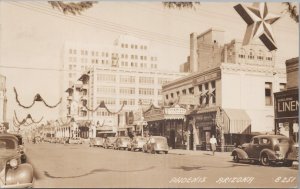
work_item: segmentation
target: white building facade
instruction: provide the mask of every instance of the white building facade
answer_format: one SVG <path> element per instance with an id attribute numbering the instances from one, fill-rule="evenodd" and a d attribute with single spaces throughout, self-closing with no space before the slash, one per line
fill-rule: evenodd
<path id="1" fill-rule="evenodd" d="M 246 46 L 242 46 L 242 41 L 234 40 L 229 43 L 224 43 L 224 31 L 212 28 L 201 34 L 191 34 L 191 45 L 189 62 L 184 65 L 190 67 L 185 70 L 190 72 L 190 75 L 163 85 L 163 92 L 165 105 L 172 105 L 176 103 L 180 105 L 184 105 L 190 112 L 187 116 L 187 129 L 192 135 L 194 144 L 190 144 L 190 148 L 200 145 L 202 149 L 206 149 L 209 140 L 212 135 L 217 135 L 221 141 L 221 137 L 219 127 L 223 125 L 225 136 L 225 144 L 231 145 L 234 143 L 246 141 L 250 134 L 257 132 L 264 133 L 269 132 L 273 132 L 274 126 L 274 97 L 273 93 L 284 89 L 286 82 L 286 72 L 281 65 L 276 64 L 275 52 L 269 52 L 263 44 L 259 43 L 253 43 Z M 244 133 L 245 137 L 241 138 Z"/>
<path id="2" fill-rule="evenodd" d="M 111 46 L 74 44 L 68 43 L 65 45 L 64 56 L 64 73 L 63 92 L 65 97 L 62 106 L 61 116 L 64 117 L 74 118 L 79 125 L 79 129 L 82 130 L 79 122 L 89 122 L 93 125 L 115 127 L 113 129 L 125 127 L 128 123 L 128 113 L 136 111 L 139 107 L 139 100 L 144 105 L 148 105 L 153 104 L 157 105 L 162 104 L 163 100 L 161 93 L 162 88 L 162 84 L 186 75 L 188 73 L 175 73 L 171 71 L 160 71 L 158 67 L 159 62 L 158 58 L 152 50 L 151 44 L 147 41 L 129 36 L 121 36 Z M 106 107 L 97 108 L 103 101 Z M 84 134 L 85 139 L 88 134 Z"/>

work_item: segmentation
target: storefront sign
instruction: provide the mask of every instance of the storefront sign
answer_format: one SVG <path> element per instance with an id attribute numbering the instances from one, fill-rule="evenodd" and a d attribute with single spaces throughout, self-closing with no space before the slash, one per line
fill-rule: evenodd
<path id="1" fill-rule="evenodd" d="M 275 96 L 275 114 L 276 118 L 289 118 L 298 117 L 299 110 L 298 93 L 299 92 L 291 91 L 283 91 L 285 92 L 276 93 Z"/>
<path id="2" fill-rule="evenodd" d="M 186 113 L 186 109 L 178 107 L 173 107 L 175 108 L 166 108 L 165 110 L 165 114 L 185 114 Z"/>

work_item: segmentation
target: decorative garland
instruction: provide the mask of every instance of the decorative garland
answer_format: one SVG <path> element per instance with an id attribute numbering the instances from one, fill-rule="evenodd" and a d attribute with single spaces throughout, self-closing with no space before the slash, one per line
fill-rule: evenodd
<path id="1" fill-rule="evenodd" d="M 56 107 L 61 103 L 62 99 L 61 97 L 59 101 L 57 104 L 56 104 L 52 106 L 47 104 L 44 99 L 39 95 L 41 94 L 36 94 L 31 105 L 27 106 L 22 105 L 19 100 L 18 98 L 18 94 L 15 87 L 14 86 L 14 91 L 16 96 L 16 100 L 19 106 L 20 106 L 27 109 L 32 107 L 35 103 L 37 101 L 42 101 L 45 105 L 46 106 L 49 108 L 54 108 Z"/>
<path id="2" fill-rule="evenodd" d="M 31 115 L 32 114 L 28 114 L 26 118 L 25 118 L 21 121 L 20 122 L 16 114 L 16 111 L 14 111 L 14 120 L 20 125 L 18 126 L 25 125 L 23 126 L 28 126 L 34 123 L 37 124 L 41 122 L 43 118 L 43 117 L 38 121 L 34 121 Z M 27 123 L 28 118 L 29 119 L 31 120 L 31 123 Z"/>
<path id="3" fill-rule="evenodd" d="M 113 112 L 108 109 L 104 102 L 105 101 L 101 101 L 101 102 L 94 110 L 90 109 L 85 105 L 84 107 L 89 111 L 94 112 L 98 110 L 98 108 L 105 108 L 108 113 L 113 114 L 119 114 L 123 109 L 125 105 L 125 100 L 123 103 L 120 109 L 121 110 L 116 111 L 118 112 Z"/>

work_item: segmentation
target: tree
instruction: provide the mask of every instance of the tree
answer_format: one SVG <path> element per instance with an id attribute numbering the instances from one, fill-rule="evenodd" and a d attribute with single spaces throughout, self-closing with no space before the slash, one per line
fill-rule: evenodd
<path id="1" fill-rule="evenodd" d="M 48 1 L 48 3 L 50 3 L 54 9 L 56 8 L 61 11 L 65 14 L 71 13 L 71 14 L 75 15 L 79 14 L 80 15 L 83 11 L 92 7 L 98 1 L 88 1 L 76 2 L 65 3 L 61 1 Z"/>
<path id="2" fill-rule="evenodd" d="M 285 4 L 287 8 L 286 7 L 286 12 L 288 12 L 290 16 L 295 22 L 299 23 L 299 14 L 297 10 L 298 10 L 297 6 L 292 4 L 291 2 L 283 2 L 284 6 Z"/>

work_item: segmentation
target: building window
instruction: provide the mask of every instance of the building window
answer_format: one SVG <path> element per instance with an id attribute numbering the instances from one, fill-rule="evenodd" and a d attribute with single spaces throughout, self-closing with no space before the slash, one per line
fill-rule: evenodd
<path id="1" fill-rule="evenodd" d="M 286 89 L 286 84 L 284 83 L 280 83 L 280 88 L 279 86 L 280 91 L 285 91 Z"/>
<path id="2" fill-rule="evenodd" d="M 172 92 L 171 94 L 171 98 L 174 98 L 174 94 Z"/>
<path id="3" fill-rule="evenodd" d="M 180 96 L 180 91 L 178 91 L 176 93 L 178 98 L 179 94 Z"/>
<path id="4" fill-rule="evenodd" d="M 238 57 L 242 59 L 245 59 L 245 53 L 246 55 L 245 50 L 246 49 L 241 48 L 239 52 L 239 53 Z"/>
<path id="5" fill-rule="evenodd" d="M 166 99 L 168 99 L 168 95 L 166 95 Z"/>
<path id="6" fill-rule="evenodd" d="M 249 52 L 248 59 L 254 60 L 252 59 L 254 59 L 254 50 L 252 49 L 251 48 Z"/>
<path id="7" fill-rule="evenodd" d="M 185 95 L 186 95 L 186 89 L 184 89 L 183 91 L 182 89 L 182 94 Z"/>
<path id="8" fill-rule="evenodd" d="M 194 94 L 194 87 L 190 87 L 192 88 L 189 88 L 189 94 Z"/>
<path id="9" fill-rule="evenodd" d="M 265 105 L 267 106 L 271 106 L 273 105 L 272 100 L 272 83 L 270 82 L 266 82 L 265 85 Z"/>
<path id="10" fill-rule="evenodd" d="M 261 50 L 259 50 L 257 57 L 257 58 L 259 61 L 263 61 L 264 56 L 263 55 L 263 51 Z"/>
<path id="11" fill-rule="evenodd" d="M 266 60 L 268 61 L 272 61 L 272 54 L 273 53 L 269 52 L 266 54 Z"/>

